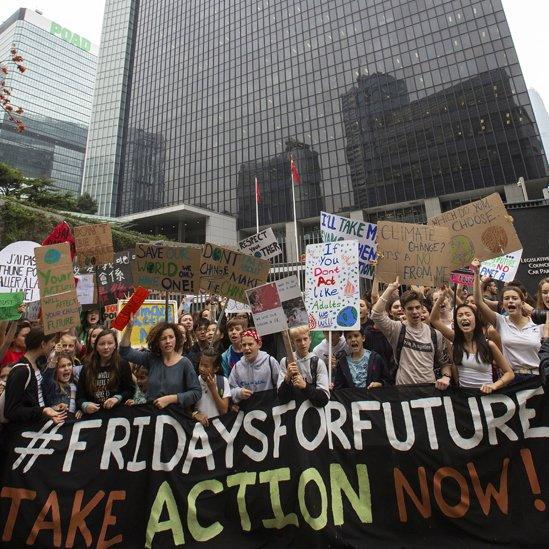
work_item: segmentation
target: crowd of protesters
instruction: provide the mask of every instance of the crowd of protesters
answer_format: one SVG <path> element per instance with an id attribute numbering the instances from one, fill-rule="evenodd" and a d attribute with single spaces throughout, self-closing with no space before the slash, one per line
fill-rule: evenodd
<path id="1" fill-rule="evenodd" d="M 490 393 L 517 381 L 539 376 L 545 385 L 549 371 L 549 277 L 540 280 L 536 298 L 532 300 L 518 281 L 504 285 L 489 279 L 480 280 L 478 260 L 471 265 L 475 275 L 474 288 L 401 288 L 398 279 L 381 290 L 374 279 L 372 291 L 360 302 L 360 329 L 332 334 L 331 350 L 328 343 L 328 333 L 310 332 L 306 326 L 289 330 L 294 356 L 287 358 L 275 336 L 262 339 L 254 328 L 251 314 L 238 314 L 217 324 L 211 307 L 193 315 L 181 309 L 178 323 L 161 322 L 151 329 L 144 349 L 131 348 L 132 320 L 121 334 L 110 328 L 97 308 L 84 312 L 80 330 L 46 335 L 39 324 L 26 321 L 0 323 L 0 396 L 7 425 L 48 418 L 58 423 L 91 415 L 101 409 L 112 410 L 120 406 L 133 406 L 150 403 L 160 410 L 173 405 L 207 427 L 210 419 L 236 409 L 258 391 L 276 390 L 282 403 L 295 398 L 309 399 L 314 406 L 325 406 L 333 389 L 358 388 L 373 390 L 390 385 L 432 384 L 444 392 L 450 385 Z"/>

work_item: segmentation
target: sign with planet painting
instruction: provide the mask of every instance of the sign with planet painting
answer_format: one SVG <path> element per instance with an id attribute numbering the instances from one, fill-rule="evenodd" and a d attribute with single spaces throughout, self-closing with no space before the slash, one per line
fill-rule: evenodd
<path id="1" fill-rule="evenodd" d="M 360 288 L 359 283 L 359 257 L 357 241 L 338 241 L 306 246 L 305 295 L 305 303 L 309 316 L 309 325 L 312 330 L 355 330 L 360 328 L 359 311 Z"/>
<path id="2" fill-rule="evenodd" d="M 450 250 L 453 269 L 468 266 L 475 257 L 482 261 L 498 257 L 523 248 L 515 230 L 512 217 L 507 212 L 499 194 L 494 193 L 482 199 L 443 213 L 428 220 L 428 225 L 450 228 Z"/>

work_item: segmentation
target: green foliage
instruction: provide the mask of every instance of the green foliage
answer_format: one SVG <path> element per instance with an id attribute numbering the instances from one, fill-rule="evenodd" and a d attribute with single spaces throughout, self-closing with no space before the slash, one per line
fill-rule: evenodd
<path id="1" fill-rule="evenodd" d="M 0 201 L 0 249 L 16 241 L 25 240 L 30 240 L 41 243 L 51 231 L 60 221 L 65 220 L 74 228 L 75 226 L 101 222 L 102 221 L 92 217 L 79 216 L 57 212 L 47 209 L 27 206 L 14 199 L 8 198 Z M 111 222 L 112 228 L 113 242 L 115 251 L 133 249 L 138 242 L 153 242 L 157 240 L 169 240 L 163 235 L 147 235 L 128 229 L 121 224 Z"/>
<path id="2" fill-rule="evenodd" d="M 86 192 L 77 198 L 76 203 L 76 211 L 83 213 L 90 214 L 94 214 L 97 212 L 98 206 L 97 202 L 92 198 L 90 194 Z"/>

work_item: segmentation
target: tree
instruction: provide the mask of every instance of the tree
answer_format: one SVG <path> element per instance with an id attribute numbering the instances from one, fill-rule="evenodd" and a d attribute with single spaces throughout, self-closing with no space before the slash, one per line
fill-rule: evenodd
<path id="1" fill-rule="evenodd" d="M 97 213 L 98 205 L 96 201 L 91 196 L 88 192 L 86 192 L 79 196 L 76 201 L 76 211 L 81 212 L 79 213 L 95 214 Z"/>
<path id="2" fill-rule="evenodd" d="M 24 182 L 24 178 L 19 171 L 5 164 L 0 163 L 0 195 L 16 197 Z"/>
<path id="3" fill-rule="evenodd" d="M 24 60 L 17 50 L 14 43 L 10 51 L 10 59 L 0 60 L 0 108 L 7 114 L 8 118 L 15 126 L 17 131 L 22 134 L 25 130 L 25 126 L 21 118 L 24 111 L 20 106 L 13 105 L 11 101 L 12 89 L 6 82 L 6 78 L 10 70 L 9 65 L 14 65 L 19 72 L 23 74 L 27 69 L 23 64 Z"/>

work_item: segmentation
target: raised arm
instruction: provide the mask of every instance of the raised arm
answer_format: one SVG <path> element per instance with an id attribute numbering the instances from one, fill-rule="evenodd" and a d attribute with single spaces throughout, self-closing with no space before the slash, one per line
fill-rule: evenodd
<path id="1" fill-rule="evenodd" d="M 390 297 L 391 297 L 394 292 L 400 285 L 398 276 L 394 282 L 389 284 L 383 293 L 376 302 L 373 306 L 372 311 L 377 314 L 386 314 L 386 307 Z"/>
<path id="2" fill-rule="evenodd" d="M 445 292 L 440 292 L 439 296 L 437 300 L 434 304 L 430 314 L 430 322 L 433 327 L 440 331 L 445 338 L 453 342 L 454 338 L 454 331 L 448 326 L 440 320 L 440 306 L 446 297 Z"/>
<path id="3" fill-rule="evenodd" d="M 497 313 L 490 308 L 484 301 L 482 294 L 480 277 L 479 272 L 480 263 L 478 259 L 474 259 L 471 264 L 474 272 L 474 292 L 475 302 L 481 315 L 485 322 L 496 326 L 497 320 Z"/>

